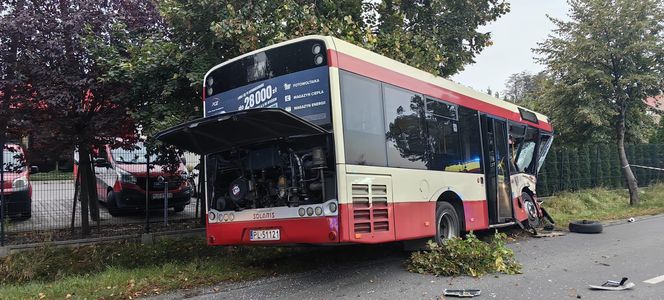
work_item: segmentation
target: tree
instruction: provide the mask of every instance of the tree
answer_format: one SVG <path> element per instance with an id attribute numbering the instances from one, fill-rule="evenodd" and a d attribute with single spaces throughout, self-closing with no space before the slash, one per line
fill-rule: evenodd
<path id="1" fill-rule="evenodd" d="M 50 134 L 37 134 L 33 147 L 49 148 L 55 151 L 77 148 L 80 154 L 79 168 L 81 187 L 81 213 L 83 234 L 89 233 L 88 216 L 98 221 L 96 182 L 90 159 L 91 150 L 106 144 L 127 147 L 138 139 L 138 133 L 131 112 L 138 102 L 128 96 L 130 82 L 117 80 L 126 69 L 116 64 L 118 57 L 126 57 L 131 49 L 142 42 L 142 37 L 158 28 L 159 16 L 151 2 L 114 0 L 101 2 L 77 0 L 59 0 L 35 1 L 16 0 L 4 2 L 0 16 L 0 27 L 2 31 L 1 66 L 4 74 L 0 83 L 2 103 L 11 102 L 25 100 L 20 109 L 28 111 L 22 125 L 22 135 L 48 130 Z"/>
<path id="2" fill-rule="evenodd" d="M 546 91 L 555 104 L 554 124 L 565 124 L 561 136 L 578 130 L 577 136 L 591 138 L 599 132 L 605 137 L 614 136 L 621 168 L 630 193 L 630 205 L 638 204 L 637 182 L 625 151 L 625 139 L 640 139 L 644 127 L 649 126 L 650 118 L 646 116 L 643 99 L 660 94 L 663 85 L 664 69 L 664 4 L 657 0 L 630 1 L 626 0 L 568 0 L 570 8 L 570 22 L 550 18 L 558 28 L 536 50 L 541 56 L 540 61 L 546 64 L 554 84 Z"/>
<path id="3" fill-rule="evenodd" d="M 290 0 L 282 1 L 215 1 L 165 0 L 157 3 L 161 15 L 168 27 L 167 34 L 156 36 L 142 46 L 131 49 L 130 59 L 119 63 L 132 78 L 128 81 L 137 82 L 132 91 L 135 97 L 149 97 L 152 104 L 139 110 L 135 119 L 140 119 L 146 135 L 201 115 L 201 77 L 213 66 L 247 52 L 293 38 L 311 34 L 331 35 L 359 45 L 392 58 L 438 75 L 447 76 L 458 72 L 480 52 L 491 44 L 491 33 L 479 31 L 479 27 L 498 18 L 509 11 L 509 5 L 504 1 L 495 0 L 475 1 L 455 1 L 447 0 L 366 2 L 358 0 L 334 1 L 330 0 L 316 1 Z"/>
<path id="4" fill-rule="evenodd" d="M 651 136 L 649 140 L 650 143 L 659 144 L 664 144 L 664 121 L 660 120 L 654 132 Z"/>

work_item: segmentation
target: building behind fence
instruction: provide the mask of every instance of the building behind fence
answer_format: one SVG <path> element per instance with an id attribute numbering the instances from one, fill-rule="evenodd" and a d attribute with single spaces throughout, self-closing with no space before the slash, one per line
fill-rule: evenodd
<path id="1" fill-rule="evenodd" d="M 598 144 L 596 145 L 586 145 L 576 148 L 553 147 L 550 151 L 543 166 L 538 175 L 538 196 L 549 196 L 562 191 L 571 191 L 595 187 L 616 188 L 627 188 L 621 168 L 616 145 L 612 144 Z M 626 145 L 627 156 L 633 171 L 637 179 L 639 186 L 646 186 L 656 182 L 664 181 L 664 171 L 655 168 L 664 168 L 664 144 L 640 144 L 638 145 Z M 642 166 L 644 167 L 635 167 L 634 165 Z M 650 167 L 655 169 L 643 168 Z"/>

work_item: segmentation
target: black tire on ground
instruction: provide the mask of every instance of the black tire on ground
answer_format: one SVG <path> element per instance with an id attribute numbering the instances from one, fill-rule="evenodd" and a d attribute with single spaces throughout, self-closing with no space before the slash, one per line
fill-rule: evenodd
<path id="1" fill-rule="evenodd" d="M 174 209 L 175 212 L 180 212 L 184 211 L 185 207 L 186 206 L 175 206 Z"/>
<path id="2" fill-rule="evenodd" d="M 109 191 L 107 195 L 106 204 L 107 209 L 109 214 L 112 216 L 119 216 L 121 213 L 120 209 L 117 206 L 117 202 L 116 195 L 113 191 Z"/>
<path id="3" fill-rule="evenodd" d="M 603 230 L 603 225 L 596 221 L 583 220 L 579 221 L 573 221 L 569 223 L 569 232 L 584 233 L 592 234 L 597 233 L 601 233 Z"/>
<path id="4" fill-rule="evenodd" d="M 453 206 L 450 202 L 440 201 L 436 205 L 436 233 L 435 240 L 438 244 L 442 244 L 447 239 L 455 237 L 459 237 L 461 233 L 461 223 L 459 217 L 459 215 Z"/>
<path id="5" fill-rule="evenodd" d="M 534 201 L 531 196 L 527 193 L 523 192 L 522 194 L 522 198 L 524 205 L 524 209 L 526 212 L 528 219 L 528 227 L 532 228 L 536 228 L 540 226 L 541 222 L 541 220 L 538 215 L 537 210 L 537 206 L 536 206 Z"/>

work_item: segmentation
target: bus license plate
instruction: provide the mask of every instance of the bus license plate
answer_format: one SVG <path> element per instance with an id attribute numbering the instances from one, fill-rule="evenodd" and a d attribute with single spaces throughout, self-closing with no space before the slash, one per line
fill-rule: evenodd
<path id="1" fill-rule="evenodd" d="M 161 193 L 157 194 L 153 194 L 152 197 L 154 199 L 164 199 L 166 195 L 167 194 Z M 167 195 L 169 199 L 172 198 L 172 193 L 168 193 Z"/>
<path id="2" fill-rule="evenodd" d="M 250 241 L 273 241 L 280 240 L 280 230 L 278 229 L 270 229 L 268 230 L 250 230 Z"/>

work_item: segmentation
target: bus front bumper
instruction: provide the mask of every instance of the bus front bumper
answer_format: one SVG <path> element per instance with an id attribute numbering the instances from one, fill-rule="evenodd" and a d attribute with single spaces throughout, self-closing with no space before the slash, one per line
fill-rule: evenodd
<path id="1" fill-rule="evenodd" d="M 271 245 L 294 244 L 324 244 L 339 243 L 339 232 L 338 217 L 334 216 L 324 216 L 322 217 L 313 217 L 286 219 L 227 222 L 219 223 L 208 223 L 206 232 L 208 245 Z M 257 240 L 257 234 L 253 233 L 255 237 L 252 240 L 252 231 L 257 231 L 270 232 L 269 240 Z M 277 240 L 273 230 L 278 230 L 278 238 Z"/>

